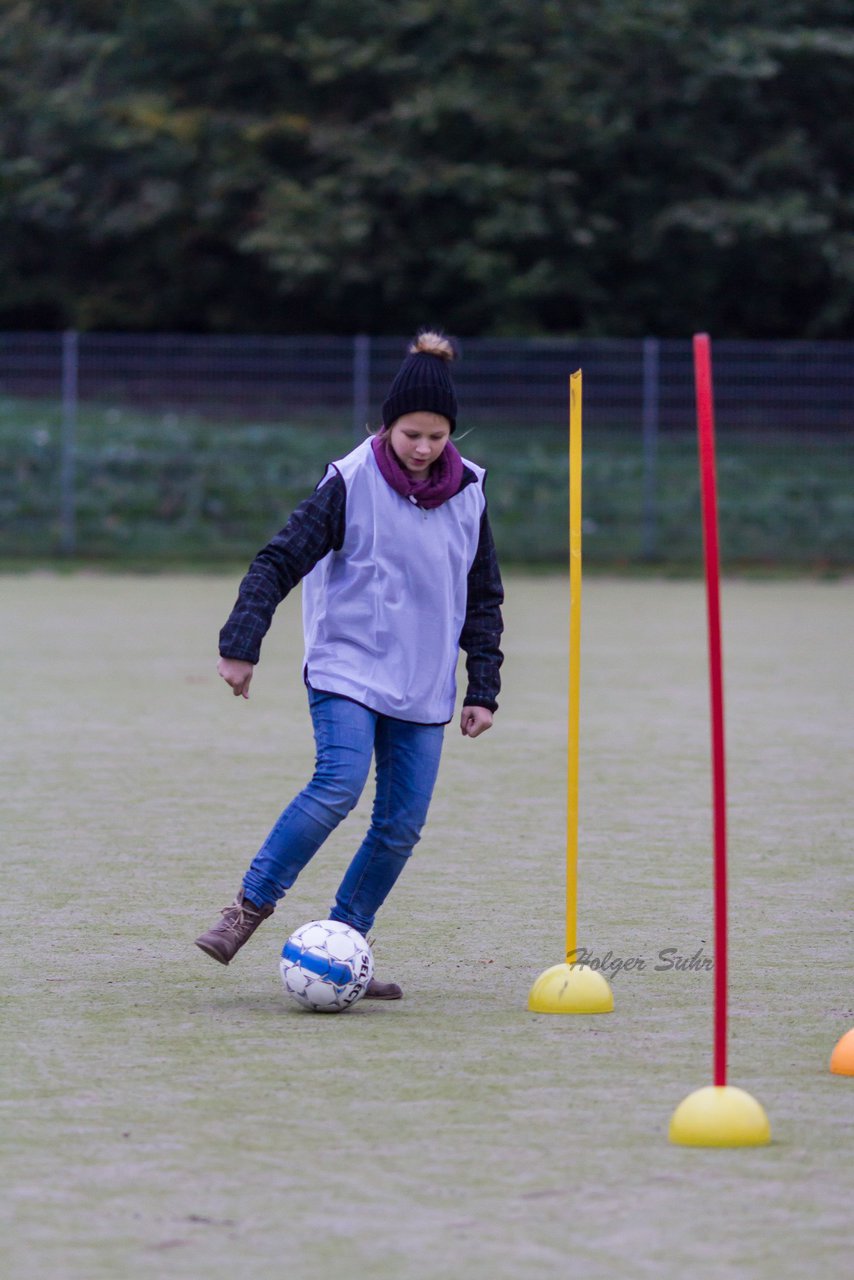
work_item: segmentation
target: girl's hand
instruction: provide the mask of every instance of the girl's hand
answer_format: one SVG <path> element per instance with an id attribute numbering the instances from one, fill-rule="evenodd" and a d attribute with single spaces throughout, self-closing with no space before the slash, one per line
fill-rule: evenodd
<path id="1" fill-rule="evenodd" d="M 231 688 L 234 696 L 249 697 L 248 689 L 254 673 L 254 665 L 247 661 L 221 657 L 216 665 L 219 674 Z"/>
<path id="2" fill-rule="evenodd" d="M 460 723 L 461 733 L 465 736 L 475 738 L 490 728 L 493 722 L 493 713 L 486 708 L 478 706 L 463 706 Z"/>

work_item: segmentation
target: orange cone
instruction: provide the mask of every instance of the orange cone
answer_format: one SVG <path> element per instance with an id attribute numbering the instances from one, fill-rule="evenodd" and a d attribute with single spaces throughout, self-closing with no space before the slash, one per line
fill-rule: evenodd
<path id="1" fill-rule="evenodd" d="M 854 1027 L 840 1038 L 833 1051 L 830 1060 L 830 1072 L 840 1075 L 854 1076 Z"/>

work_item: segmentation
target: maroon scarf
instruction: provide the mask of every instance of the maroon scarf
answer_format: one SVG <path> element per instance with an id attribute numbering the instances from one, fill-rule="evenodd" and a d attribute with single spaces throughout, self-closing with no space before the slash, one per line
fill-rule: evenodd
<path id="1" fill-rule="evenodd" d="M 374 435 L 371 442 L 373 453 L 380 471 L 386 481 L 397 493 L 424 509 L 434 509 L 458 493 L 463 477 L 463 463 L 461 455 L 449 439 L 440 455 L 423 478 L 416 478 L 409 473 L 397 458 L 386 435 Z"/>

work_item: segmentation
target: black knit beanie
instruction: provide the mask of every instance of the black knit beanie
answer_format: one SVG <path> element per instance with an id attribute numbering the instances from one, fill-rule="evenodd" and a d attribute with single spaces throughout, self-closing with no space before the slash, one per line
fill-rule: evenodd
<path id="1" fill-rule="evenodd" d="M 442 335 L 429 331 L 420 333 L 410 347 L 408 353 L 390 387 L 389 394 L 382 407 L 383 425 L 388 430 L 397 419 L 407 413 L 432 412 L 447 417 L 452 433 L 456 425 L 457 401 L 448 366 L 455 353 L 450 341 Z"/>

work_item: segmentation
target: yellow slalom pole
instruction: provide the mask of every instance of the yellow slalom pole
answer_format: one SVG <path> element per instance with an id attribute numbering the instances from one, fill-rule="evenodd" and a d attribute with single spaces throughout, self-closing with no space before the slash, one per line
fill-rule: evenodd
<path id="1" fill-rule="evenodd" d="M 535 981 L 529 994 L 528 1009 L 537 1013 L 606 1013 L 613 1010 L 614 1002 L 609 984 L 597 969 L 577 961 L 578 805 L 580 699 L 581 585 L 582 372 L 578 370 L 570 378 L 569 485 L 570 613 L 566 870 L 566 960 L 547 969 Z"/>
<path id="2" fill-rule="evenodd" d="M 566 881 L 566 958 L 570 963 L 577 955 L 578 850 L 579 806 L 580 672 L 582 559 L 581 503 L 582 439 L 582 373 L 580 369 L 570 376 L 569 464 L 569 521 L 570 609 L 568 730 Z"/>

